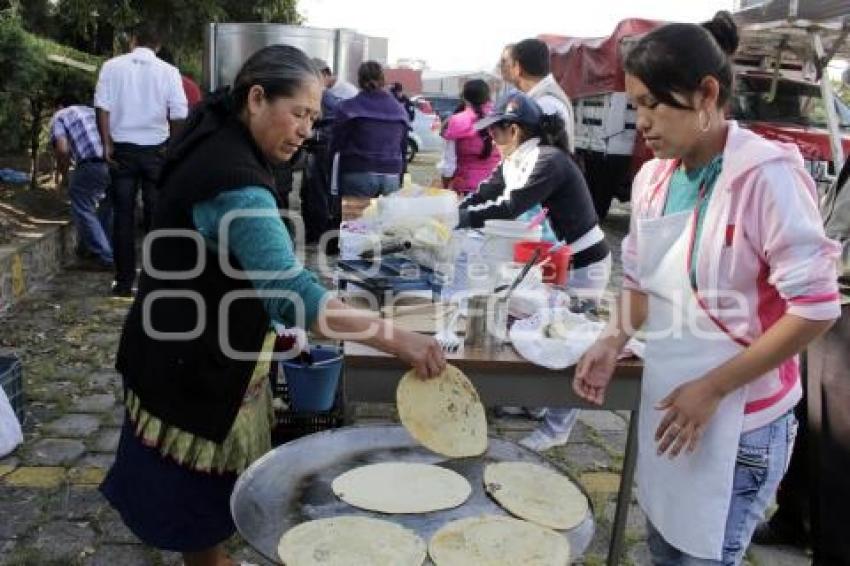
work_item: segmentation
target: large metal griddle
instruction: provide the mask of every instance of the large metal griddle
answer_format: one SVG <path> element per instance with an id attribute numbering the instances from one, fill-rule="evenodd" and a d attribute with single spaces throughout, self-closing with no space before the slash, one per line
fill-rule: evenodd
<path id="1" fill-rule="evenodd" d="M 505 461 L 523 461 L 539 464 L 566 473 L 536 453 L 507 440 L 490 437 L 488 451 L 478 458 L 448 459 L 428 450 L 417 443 L 402 426 L 394 425 L 367 425 L 347 427 L 322 432 L 301 438 L 276 448 L 251 465 L 238 479 L 231 498 L 231 511 L 237 528 L 244 539 L 257 551 L 273 562 L 280 564 L 276 549 L 281 536 L 289 529 L 305 521 L 347 514 L 387 519 L 414 531 L 427 542 L 437 530 L 450 521 L 483 514 L 509 515 L 483 491 L 483 470 L 487 463 Z M 359 466 L 388 461 L 416 462 L 441 465 L 462 475 L 470 482 L 473 490 L 469 499 L 458 508 L 422 514 L 399 514 L 387 515 L 358 509 L 338 499 L 331 490 L 331 483 L 338 475 Z M 564 533 L 570 544 L 573 559 L 582 555 L 591 541 L 594 530 L 592 508 L 578 527 Z"/>

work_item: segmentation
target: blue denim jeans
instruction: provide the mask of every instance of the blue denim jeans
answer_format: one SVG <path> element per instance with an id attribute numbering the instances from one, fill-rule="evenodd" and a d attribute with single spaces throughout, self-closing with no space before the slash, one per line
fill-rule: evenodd
<path id="1" fill-rule="evenodd" d="M 680 551 L 665 541 L 658 531 L 648 522 L 648 544 L 654 566 L 737 566 L 741 563 L 756 526 L 764 518 L 764 513 L 786 470 L 796 434 L 797 422 L 793 414 L 789 413 L 764 426 L 741 435 L 734 475 L 732 499 L 727 520 L 721 561 L 693 557 Z"/>
<path id="2" fill-rule="evenodd" d="M 341 196 L 368 197 L 375 197 L 381 195 L 387 195 L 400 189 L 400 174 L 387 174 L 363 172 L 356 173 L 345 173 L 340 175 L 339 184 L 339 191 Z"/>
<path id="3" fill-rule="evenodd" d="M 105 197 L 110 180 L 108 167 L 105 162 L 83 162 L 76 166 L 71 176 L 69 186 L 69 197 L 71 205 L 72 216 L 77 229 L 79 247 L 93 254 L 102 262 L 110 264 L 113 260 L 113 254 L 108 235 L 98 209 Z"/>

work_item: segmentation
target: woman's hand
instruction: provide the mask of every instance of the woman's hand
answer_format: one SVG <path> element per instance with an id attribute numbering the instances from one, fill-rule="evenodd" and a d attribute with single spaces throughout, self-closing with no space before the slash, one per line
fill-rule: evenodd
<path id="1" fill-rule="evenodd" d="M 573 381 L 574 392 L 582 399 L 601 406 L 604 402 L 605 390 L 613 376 L 620 350 L 617 346 L 607 339 L 602 339 L 595 342 L 591 347 L 581 358 L 578 363 Z"/>
<path id="2" fill-rule="evenodd" d="M 419 376 L 424 379 L 436 377 L 445 369 L 446 361 L 439 343 L 433 337 L 405 330 L 394 328 L 395 353 L 401 359 L 411 365 Z"/>
<path id="3" fill-rule="evenodd" d="M 679 386 L 655 406 L 659 410 L 667 410 L 655 434 L 655 439 L 658 443 L 657 454 L 662 455 L 666 452 L 671 459 L 679 455 L 684 448 L 689 453 L 693 453 L 707 425 L 716 410 L 724 395 L 708 375 Z"/>

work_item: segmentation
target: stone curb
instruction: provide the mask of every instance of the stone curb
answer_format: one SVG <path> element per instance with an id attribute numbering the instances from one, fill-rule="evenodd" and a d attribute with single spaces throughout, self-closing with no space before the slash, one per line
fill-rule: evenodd
<path id="1" fill-rule="evenodd" d="M 76 233 L 71 221 L 39 221 L 44 230 L 38 234 L 27 234 L 25 241 L 0 246 L 0 314 L 5 312 L 27 294 L 44 283 L 62 269 L 64 263 L 74 257 L 74 249 L 76 242 Z"/>

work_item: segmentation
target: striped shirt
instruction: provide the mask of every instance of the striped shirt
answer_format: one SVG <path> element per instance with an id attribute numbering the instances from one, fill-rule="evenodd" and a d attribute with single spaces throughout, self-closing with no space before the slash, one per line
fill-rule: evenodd
<path id="1" fill-rule="evenodd" d="M 93 108 L 82 105 L 73 105 L 58 111 L 53 117 L 50 132 L 50 141 L 53 145 L 60 137 L 68 140 L 72 158 L 77 163 L 84 160 L 103 158 L 103 148 L 97 125 L 95 112 Z"/>

